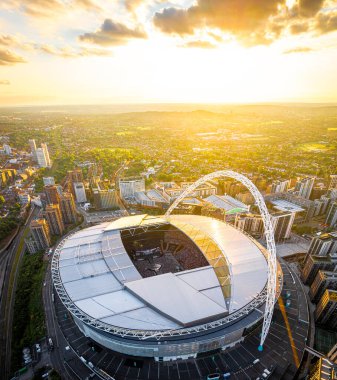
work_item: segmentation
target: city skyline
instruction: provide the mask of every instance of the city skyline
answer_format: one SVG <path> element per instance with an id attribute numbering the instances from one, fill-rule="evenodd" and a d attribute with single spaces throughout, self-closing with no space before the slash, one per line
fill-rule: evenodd
<path id="1" fill-rule="evenodd" d="M 2 106 L 21 105 L 127 103 L 239 103 L 280 102 L 337 102 L 337 75 L 335 68 L 337 60 L 336 34 L 337 26 L 337 2 L 332 0 L 320 1 L 299 0 L 275 1 L 214 1 L 210 6 L 206 0 L 190 1 L 144 1 L 106 2 L 98 0 L 47 1 L 37 0 L 24 4 L 14 0 L 7 0 L 0 5 L 0 102 Z"/>

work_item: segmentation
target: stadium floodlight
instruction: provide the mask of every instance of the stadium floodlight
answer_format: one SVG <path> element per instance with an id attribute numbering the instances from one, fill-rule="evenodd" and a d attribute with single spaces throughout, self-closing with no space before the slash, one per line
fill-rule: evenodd
<path id="1" fill-rule="evenodd" d="M 173 203 L 166 212 L 165 217 L 168 218 L 172 212 L 184 198 L 191 194 L 199 186 L 215 178 L 220 178 L 224 177 L 236 180 L 242 183 L 250 192 L 253 196 L 258 207 L 263 220 L 268 254 L 267 256 L 268 266 L 268 272 L 267 293 L 262 332 L 258 349 L 262 352 L 264 343 L 266 338 L 271 324 L 274 308 L 276 292 L 277 268 L 276 251 L 273 228 L 270 215 L 262 195 L 257 188 L 248 178 L 241 174 L 230 170 L 221 170 L 205 175 L 188 187 L 185 190 Z"/>

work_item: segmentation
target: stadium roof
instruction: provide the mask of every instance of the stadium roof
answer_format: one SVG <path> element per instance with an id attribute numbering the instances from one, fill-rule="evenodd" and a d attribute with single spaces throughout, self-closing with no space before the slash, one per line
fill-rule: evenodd
<path id="1" fill-rule="evenodd" d="M 306 210 L 295 204 L 285 200 L 279 199 L 277 200 L 272 200 L 271 203 L 273 204 L 274 208 L 281 211 L 294 212 L 301 212 Z"/>
<path id="2" fill-rule="evenodd" d="M 252 240 L 239 231 L 221 221 L 202 216 L 186 215 L 171 215 L 169 222 L 181 228 L 200 248 L 205 255 L 207 243 L 218 248 L 207 252 L 218 254 L 208 258 L 210 266 L 174 273 L 168 273 L 146 278 L 142 278 L 126 251 L 122 242 L 120 230 L 162 225 L 169 221 L 162 218 L 143 215 L 138 215 L 119 219 L 110 223 L 106 223 L 79 231 L 65 240 L 59 256 L 59 271 L 61 280 L 70 300 L 84 313 L 92 318 L 111 325 L 131 329 L 155 330 L 176 329 L 201 323 L 226 315 L 245 306 L 264 290 L 267 280 L 267 263 L 258 245 Z M 224 296 L 224 288 L 229 284 L 223 275 L 230 273 L 230 310 Z M 200 235 L 209 237 L 201 244 Z M 190 226 L 188 235 L 186 226 Z"/>
<path id="3" fill-rule="evenodd" d="M 237 212 L 243 212 L 249 211 L 249 206 L 248 206 L 240 201 L 231 197 L 232 196 L 225 195 L 221 196 L 217 195 L 212 195 L 204 199 L 206 201 L 218 208 L 223 209 L 227 212 L 233 212 L 234 208 L 240 210 Z"/>

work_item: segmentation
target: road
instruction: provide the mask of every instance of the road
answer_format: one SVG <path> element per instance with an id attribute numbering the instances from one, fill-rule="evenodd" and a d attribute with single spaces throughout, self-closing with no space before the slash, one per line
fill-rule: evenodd
<path id="1" fill-rule="evenodd" d="M 31 211 L 27 218 L 25 225 L 21 227 L 19 232 L 7 251 L 3 252 L 0 261 L 1 267 L 4 265 L 0 273 L 1 287 L 0 312 L 0 329 L 1 333 L 0 342 L 0 378 L 5 380 L 9 378 L 10 374 L 11 350 L 12 326 L 15 296 L 16 286 L 19 270 L 25 250 L 24 239 L 28 235 L 30 222 L 36 215 L 39 209 L 32 207 Z"/>
<path id="2" fill-rule="evenodd" d="M 72 380 L 73 377 L 69 374 L 68 369 L 64 364 L 62 352 L 68 344 L 63 339 L 56 322 L 55 321 L 53 307 L 52 294 L 53 290 L 51 278 L 50 274 L 51 260 L 50 258 L 47 268 L 45 278 L 45 285 L 42 292 L 44 308 L 45 308 L 45 317 L 48 336 L 52 338 L 55 348 L 50 354 L 50 358 L 52 366 L 60 373 L 65 380 Z"/>
<path id="3" fill-rule="evenodd" d="M 50 364 L 61 376 L 63 380 L 85 379 L 89 377 L 92 373 L 81 361 L 77 355 L 71 350 L 67 350 L 68 343 L 65 338 L 60 328 L 55 316 L 55 312 L 53 300 L 53 287 L 51 275 L 51 263 L 52 255 L 50 255 L 45 277 L 44 285 L 42 294 L 45 313 L 45 317 L 48 337 L 52 338 L 54 345 L 54 349 L 50 353 Z M 98 378 L 95 376 L 94 380 Z"/>

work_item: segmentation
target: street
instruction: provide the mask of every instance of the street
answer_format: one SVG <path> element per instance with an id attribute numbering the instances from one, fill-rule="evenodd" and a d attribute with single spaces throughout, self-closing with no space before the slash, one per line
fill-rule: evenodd
<path id="1" fill-rule="evenodd" d="M 32 208 L 24 226 L 21 227 L 18 234 L 9 247 L 7 251 L 3 252 L 0 261 L 2 269 L 0 273 L 1 287 L 0 312 L 0 329 L 1 333 L 0 342 L 0 379 L 8 379 L 10 374 L 12 327 L 14 302 L 15 298 L 16 284 L 21 262 L 25 251 L 24 239 L 27 235 L 29 231 L 29 222 L 37 215 L 38 209 L 33 207 Z"/>

